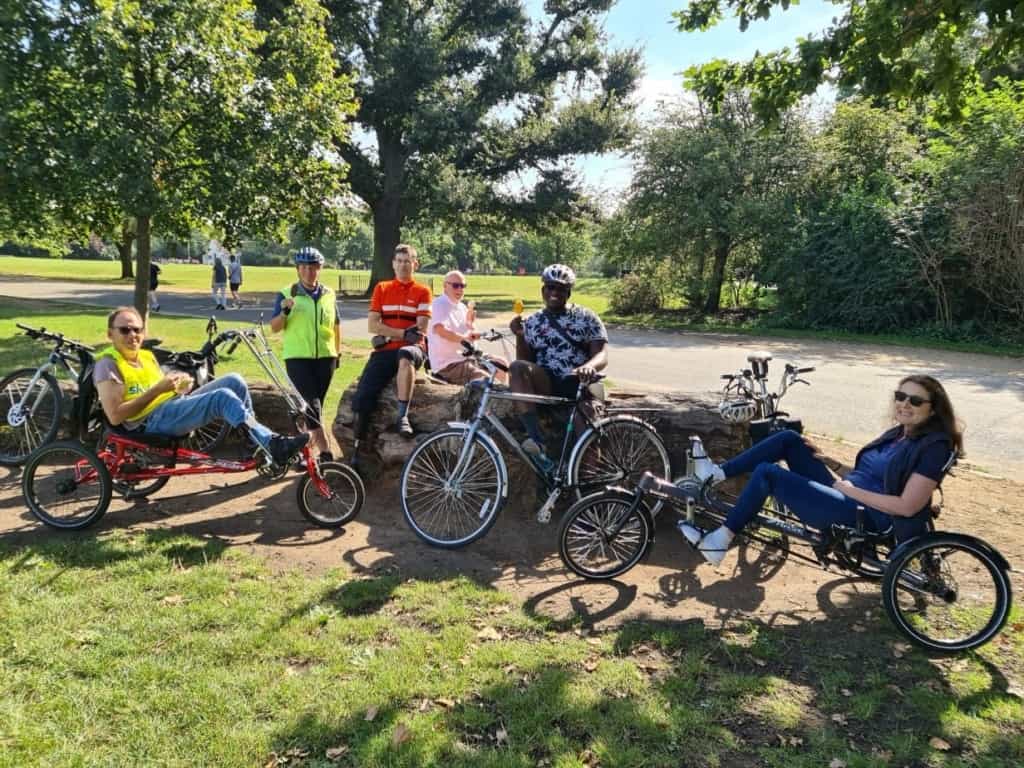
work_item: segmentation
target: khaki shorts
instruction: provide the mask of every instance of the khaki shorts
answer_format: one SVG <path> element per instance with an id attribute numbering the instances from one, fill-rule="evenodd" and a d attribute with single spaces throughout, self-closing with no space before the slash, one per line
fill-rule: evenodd
<path id="1" fill-rule="evenodd" d="M 466 360 L 451 364 L 440 371 L 433 371 L 434 375 L 449 383 L 457 385 L 463 385 L 471 381 L 481 379 L 485 379 L 489 377 L 489 373 L 474 362 L 470 360 Z"/>

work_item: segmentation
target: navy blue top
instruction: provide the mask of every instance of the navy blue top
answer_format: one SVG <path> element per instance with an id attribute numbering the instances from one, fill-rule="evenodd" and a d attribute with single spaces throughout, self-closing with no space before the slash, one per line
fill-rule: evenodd
<path id="1" fill-rule="evenodd" d="M 903 439 L 893 439 L 862 451 L 853 470 L 845 478 L 858 488 L 877 493 L 885 493 L 884 481 L 887 469 L 893 458 L 909 448 L 910 442 Z M 949 447 L 944 443 L 938 442 L 925 447 L 913 471 L 937 482 L 942 479 L 942 470 L 949 458 Z"/>

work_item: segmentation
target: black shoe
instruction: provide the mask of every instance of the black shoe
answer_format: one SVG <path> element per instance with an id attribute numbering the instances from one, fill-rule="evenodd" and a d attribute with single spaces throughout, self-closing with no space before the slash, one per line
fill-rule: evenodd
<path id="1" fill-rule="evenodd" d="M 321 463 L 334 461 L 334 457 L 332 453 L 328 451 L 325 451 L 320 453 L 318 460 Z"/>
<path id="2" fill-rule="evenodd" d="M 309 441 L 310 437 L 309 433 L 303 433 L 297 436 L 289 437 L 274 435 L 270 440 L 268 446 L 268 450 L 274 462 L 280 466 L 285 466 Z"/>

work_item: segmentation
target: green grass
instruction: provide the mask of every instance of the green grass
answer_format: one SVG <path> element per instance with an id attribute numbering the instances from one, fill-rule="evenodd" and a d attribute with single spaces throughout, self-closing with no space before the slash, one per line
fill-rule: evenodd
<path id="1" fill-rule="evenodd" d="M 50 302 L 46 304 L 29 300 L 5 299 L 0 305 L 0 376 L 20 367 L 36 367 L 45 360 L 52 346 L 28 338 L 15 324 L 19 323 L 35 328 L 44 328 L 97 347 L 109 345 L 106 335 L 107 310 Z M 161 345 L 176 351 L 198 350 L 206 340 L 206 319 L 150 315 L 148 336 L 162 339 Z M 345 343 L 342 364 L 333 379 L 324 407 L 324 415 L 332 422 L 344 389 L 358 376 L 370 351 L 369 341 Z M 238 372 L 251 381 L 266 381 L 266 375 L 244 346 L 239 346 L 233 355 L 222 354 L 216 373 Z M 270 335 L 271 345 L 280 356 L 281 336 Z M 225 330 L 233 326 L 224 321 L 219 330 Z"/>
<path id="2" fill-rule="evenodd" d="M 406 766 L 794 766 L 827 766 L 836 758 L 852 768 L 910 765 L 1011 767 L 1024 761 L 1024 704 L 1007 690 L 1009 672 L 1020 674 L 1024 655 L 1009 633 L 976 654 L 953 660 L 931 660 L 913 651 L 892 653 L 898 638 L 877 609 L 867 621 L 858 606 L 850 609 L 871 631 L 837 636 L 838 619 L 788 626 L 753 623 L 727 631 L 711 630 L 698 621 L 669 624 L 635 622 L 599 635 L 522 611 L 507 595 L 460 577 L 436 581 L 390 576 L 354 578 L 340 571 L 316 578 L 272 572 L 259 561 L 219 542 L 160 531 L 69 536 L 41 534 L 29 545 L 0 549 L 0 766 Z"/>

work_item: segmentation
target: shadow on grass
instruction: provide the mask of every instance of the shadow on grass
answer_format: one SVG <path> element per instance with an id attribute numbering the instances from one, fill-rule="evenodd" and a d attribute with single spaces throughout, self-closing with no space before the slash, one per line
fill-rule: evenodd
<path id="1" fill-rule="evenodd" d="M 897 651 L 899 638 L 882 622 L 865 634 L 845 633 L 831 619 L 776 626 L 752 619 L 738 629 L 710 630 L 700 619 L 683 622 L 634 621 L 607 635 L 546 635 L 553 645 L 575 644 L 573 652 L 556 661 L 491 645 L 474 647 L 458 673 L 413 685 L 399 695 L 356 703 L 357 711 L 336 717 L 306 711 L 279 725 L 271 743 L 274 755 L 302 755 L 306 765 L 383 766 L 675 766 L 828 765 L 836 758 L 851 766 L 920 765 L 979 765 L 1010 768 L 1024 759 L 1024 724 L 1011 713 L 1020 711 L 1020 699 L 1008 692 L 1009 682 L 994 662 L 974 654 L 959 660 L 933 660 L 915 651 Z M 958 666 L 970 666 L 970 680 L 958 677 Z"/>

